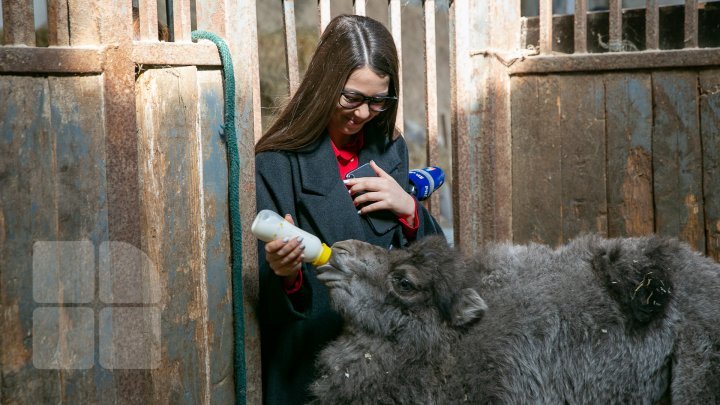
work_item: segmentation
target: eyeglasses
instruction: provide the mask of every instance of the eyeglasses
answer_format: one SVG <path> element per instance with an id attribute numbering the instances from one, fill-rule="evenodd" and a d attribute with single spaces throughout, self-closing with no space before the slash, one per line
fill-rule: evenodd
<path id="1" fill-rule="evenodd" d="M 341 91 L 341 96 L 339 102 L 340 106 L 346 109 L 354 109 L 359 107 L 363 104 L 367 102 L 369 109 L 375 112 L 381 112 L 386 110 L 391 107 L 393 103 L 397 100 L 397 97 L 391 96 L 373 96 L 369 97 L 359 93 L 350 91 Z"/>

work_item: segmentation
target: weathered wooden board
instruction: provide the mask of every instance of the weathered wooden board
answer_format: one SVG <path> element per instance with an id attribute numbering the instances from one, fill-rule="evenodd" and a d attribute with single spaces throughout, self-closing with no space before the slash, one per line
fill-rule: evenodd
<path id="1" fill-rule="evenodd" d="M 703 153 L 703 183 L 705 217 L 705 229 L 707 241 L 707 254 L 720 263 L 720 70 L 701 71 L 699 76 L 700 86 L 700 116 Z"/>
<path id="2" fill-rule="evenodd" d="M 665 235 L 676 236 L 686 241 L 697 250 L 704 252 L 705 245 L 702 185 L 702 153 L 698 117 L 698 73 L 685 71 L 652 72 L 654 109 L 653 150 L 653 167 L 655 214 L 655 231 Z"/>
<path id="3" fill-rule="evenodd" d="M 650 74 L 617 73 L 605 76 L 606 95 L 607 131 L 608 235 L 612 237 L 645 235 L 654 232 L 653 184 L 652 167 L 652 94 Z"/>
<path id="4" fill-rule="evenodd" d="M 554 245 L 562 243 L 561 156 L 560 109 L 559 76 L 533 77 L 513 77 L 511 103 L 512 107 L 513 195 L 513 240 L 522 243 L 530 241 L 547 243 Z"/>
<path id="5" fill-rule="evenodd" d="M 113 381 L 108 371 L 95 366 L 97 349 L 94 338 L 96 327 L 94 314 L 99 307 L 95 299 L 95 246 L 107 239 L 104 131 L 102 116 L 102 85 L 100 76 L 68 77 L 47 78 L 9 77 L 0 82 L 0 98 L 10 101 L 2 105 L 2 143 L 0 177 L 2 184 L 0 219 L 0 248 L 3 262 L 0 266 L 3 315 L 2 353 L 3 401 L 24 403 L 45 402 L 89 403 L 113 396 Z M 66 257 L 81 250 L 85 252 L 86 267 L 81 271 L 67 264 Z M 43 251 L 52 253 L 42 260 Z M 62 304 L 80 305 L 67 307 Z"/>
<path id="6" fill-rule="evenodd" d="M 4 76 L 0 83 L 0 136 L 0 227 L 0 305 L 2 309 L 0 320 L 0 357 L 2 390 L 2 401 L 9 403 L 39 403 L 58 400 L 56 393 L 60 392 L 60 376 L 57 370 L 37 370 L 33 368 L 32 353 L 32 323 L 34 308 L 32 281 L 32 256 L 34 240 L 57 240 L 57 211 L 55 207 L 57 201 L 53 181 L 55 171 L 54 144 L 50 134 L 49 92 L 47 80 L 42 78 Z"/>
<path id="7" fill-rule="evenodd" d="M 141 197 L 142 248 L 159 270 L 162 289 L 161 307 L 161 359 L 159 367 L 152 371 L 155 401 L 174 403 L 198 403 L 207 401 L 208 391 L 207 382 L 208 344 L 206 283 L 204 241 L 202 233 L 203 214 L 201 200 L 201 186 L 198 126 L 196 67 L 145 71 L 137 80 L 136 89 L 138 112 Z"/>
<path id="8" fill-rule="evenodd" d="M 480 206 L 479 220 L 481 224 L 478 238 L 480 242 L 512 239 L 512 188 L 510 100 L 509 89 L 511 80 L 504 73 L 505 67 L 497 61 L 486 64 L 487 74 L 482 95 L 483 99 L 482 112 L 485 123 L 478 137 L 476 147 L 479 173 L 478 175 L 481 186 L 477 193 Z"/>
<path id="9" fill-rule="evenodd" d="M 228 206 L 228 171 L 225 138 L 223 131 L 223 92 L 221 72 L 217 71 L 198 71 L 200 130 L 202 154 L 201 159 L 204 213 L 205 246 L 207 281 L 207 306 L 208 318 L 207 331 L 209 338 L 209 398 L 211 403 L 232 403 L 234 399 L 233 357 L 232 356 L 234 339 L 233 328 L 229 215 Z"/>
<path id="10" fill-rule="evenodd" d="M 558 105 L 560 120 L 555 131 L 559 132 L 561 148 L 562 238 L 566 241 L 583 233 L 592 232 L 607 234 L 607 211 L 605 154 L 606 149 L 605 128 L 605 97 L 603 79 L 602 75 L 569 75 L 559 77 L 559 94 Z"/>
<path id="11" fill-rule="evenodd" d="M 108 239 L 108 222 L 105 159 L 105 134 L 102 109 L 97 107 L 103 104 L 103 87 L 101 75 L 80 77 L 52 77 L 48 78 L 50 94 L 51 129 L 55 143 L 56 166 L 55 183 L 57 198 L 58 241 L 90 241 L 95 248 Z M 70 403 L 84 403 L 100 401 L 105 395 L 113 395 L 113 381 L 108 371 L 96 365 L 93 355 L 100 351 L 100 346 L 90 355 L 93 360 L 89 370 L 61 370 L 63 388 L 60 400 Z M 93 294 L 93 302 L 86 307 L 96 313 L 102 307 Z M 90 318 L 93 341 L 98 325 L 92 325 L 96 318 Z M 77 308 L 65 308 L 60 311 L 69 313 L 76 312 Z M 96 283 L 93 273 L 88 283 Z"/>

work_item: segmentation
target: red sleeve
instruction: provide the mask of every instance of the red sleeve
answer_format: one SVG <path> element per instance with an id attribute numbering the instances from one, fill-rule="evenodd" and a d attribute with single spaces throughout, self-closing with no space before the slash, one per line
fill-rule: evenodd
<path id="1" fill-rule="evenodd" d="M 417 200 L 413 200 L 415 201 L 415 226 L 411 227 L 408 223 L 405 218 L 397 217 L 401 225 L 404 236 L 410 241 L 414 240 L 418 231 L 419 227 L 418 204 Z"/>
<path id="2" fill-rule="evenodd" d="M 295 293 L 299 291 L 301 289 L 303 280 L 303 274 L 302 269 L 299 271 L 294 283 L 290 284 L 285 281 L 283 283 L 284 290 L 286 294 L 290 295 Z"/>

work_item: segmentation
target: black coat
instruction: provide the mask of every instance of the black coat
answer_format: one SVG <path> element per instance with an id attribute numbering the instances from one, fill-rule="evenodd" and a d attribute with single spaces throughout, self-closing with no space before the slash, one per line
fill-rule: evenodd
<path id="1" fill-rule="evenodd" d="M 382 247 L 400 247 L 406 243 L 400 224 L 382 235 L 376 234 L 366 220 L 357 214 L 357 209 L 339 175 L 337 160 L 327 135 L 300 152 L 264 152 L 256 155 L 257 210 L 270 209 L 281 215 L 291 214 L 297 226 L 317 236 L 329 246 L 338 241 L 350 239 L 359 239 Z M 315 358 L 320 349 L 339 334 L 342 324 L 340 316 L 330 307 L 328 294 L 323 285 L 317 280 L 314 267 L 308 264 L 303 264 L 303 288 L 289 297 L 283 290 L 282 279 L 274 274 L 265 260 L 264 243 L 259 242 L 260 288 L 259 314 L 261 331 L 264 401 L 270 404 L 305 403 L 309 398 L 308 386 L 315 378 Z M 402 186 L 409 190 L 407 147 L 403 137 L 391 142 L 386 137 L 366 137 L 365 144 L 359 154 L 359 165 L 373 160 Z M 417 240 L 425 235 L 442 233 L 441 228 L 428 212 L 419 203 Z"/>

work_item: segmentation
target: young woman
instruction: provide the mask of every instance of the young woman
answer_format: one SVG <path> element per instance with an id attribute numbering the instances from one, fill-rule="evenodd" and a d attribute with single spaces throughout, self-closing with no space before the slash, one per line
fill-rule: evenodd
<path id="1" fill-rule="evenodd" d="M 299 88 L 277 119 L 256 145 L 257 210 L 271 209 L 330 245 L 340 240 L 357 239 L 388 248 L 396 248 L 429 234 L 443 233 L 436 221 L 408 192 L 408 159 L 406 142 L 395 129 L 399 89 L 397 52 L 391 35 L 382 24 L 368 17 L 343 15 L 332 20 L 324 32 Z M 302 240 L 292 239 L 259 244 L 260 278 L 260 295 L 259 314 L 261 327 L 264 397 L 266 403 L 290 404 L 307 402 L 310 398 L 309 385 L 316 377 L 314 363 L 317 352 L 338 334 L 343 324 L 339 315 L 331 309 L 326 291 L 316 278 L 314 267 L 302 262 Z M 374 175 L 346 180 L 346 174 L 368 162 Z"/>

